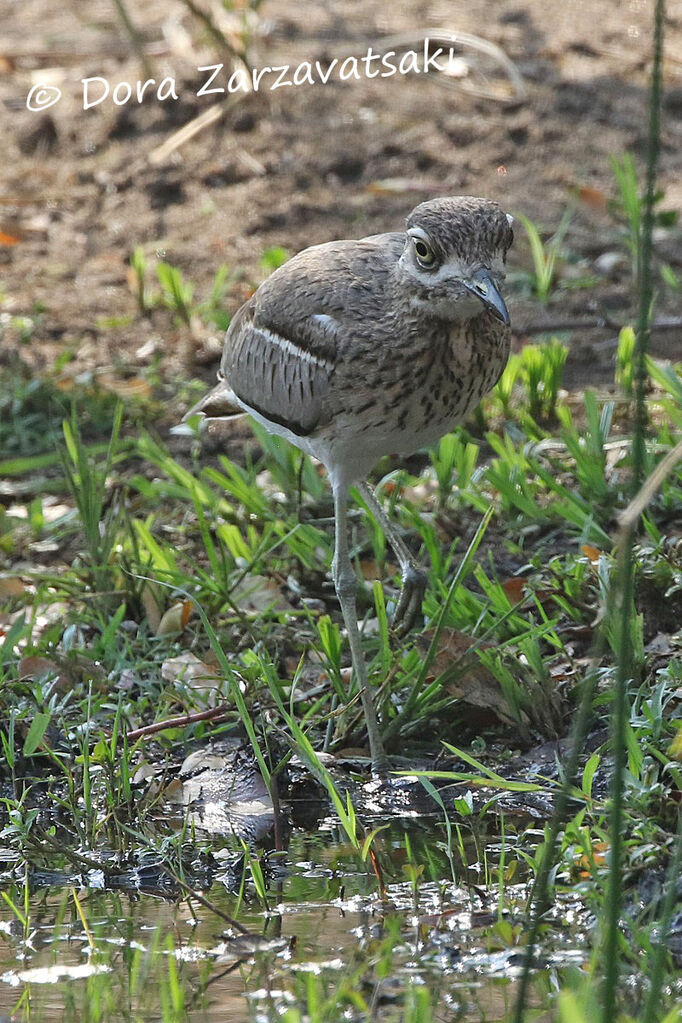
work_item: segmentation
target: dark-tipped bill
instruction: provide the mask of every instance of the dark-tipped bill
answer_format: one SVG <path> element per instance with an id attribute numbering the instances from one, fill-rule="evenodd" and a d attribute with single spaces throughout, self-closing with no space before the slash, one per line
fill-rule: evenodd
<path id="1" fill-rule="evenodd" d="M 510 319 L 508 311 L 500 290 L 494 281 L 489 271 L 482 269 L 473 274 L 474 275 L 463 283 L 469 292 L 477 297 L 504 325 L 510 325 Z"/>
<path id="2" fill-rule="evenodd" d="M 243 415 L 244 411 L 238 404 L 232 391 L 226 382 L 222 381 L 209 392 L 183 416 L 182 423 L 194 416 L 202 415 L 206 418 L 224 418 L 237 415 Z"/>

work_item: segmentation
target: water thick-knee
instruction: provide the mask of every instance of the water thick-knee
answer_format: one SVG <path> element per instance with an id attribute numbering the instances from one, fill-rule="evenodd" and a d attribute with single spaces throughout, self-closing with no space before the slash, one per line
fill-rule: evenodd
<path id="1" fill-rule="evenodd" d="M 423 568 L 414 564 L 409 564 L 405 570 L 402 577 L 403 586 L 404 584 L 418 592 L 424 592 L 428 581 L 428 572 Z"/>
<path id="2" fill-rule="evenodd" d="M 354 604 L 356 598 L 358 586 L 358 581 L 350 563 L 339 568 L 333 565 L 333 576 L 335 587 L 339 600 L 343 604 Z"/>

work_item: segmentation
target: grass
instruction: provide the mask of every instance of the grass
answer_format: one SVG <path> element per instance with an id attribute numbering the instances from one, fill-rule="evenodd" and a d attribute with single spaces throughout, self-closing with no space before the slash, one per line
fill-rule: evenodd
<path id="1" fill-rule="evenodd" d="M 523 214 L 519 214 L 519 219 L 526 233 L 532 259 L 533 269 L 529 277 L 532 292 L 542 304 L 547 304 L 554 286 L 558 259 L 563 241 L 570 225 L 572 214 L 570 209 L 564 216 L 558 229 L 546 246 L 543 243 L 538 230 L 535 224 Z"/>
<path id="2" fill-rule="evenodd" d="M 80 856 L 102 867 L 104 848 L 135 857 L 148 847 L 164 863 L 188 861 L 182 832 L 169 844 L 154 836 L 158 790 L 131 782 L 150 753 L 124 736 L 137 726 L 208 709 L 207 694 L 174 676 L 162 679 L 159 667 L 189 648 L 213 671 L 220 699 L 231 693 L 221 724 L 181 723 L 157 734 L 152 763 L 168 762 L 189 743 L 200 749 L 208 736 L 247 739 L 274 794 L 287 794 L 291 756 L 299 756 L 327 795 L 359 870 L 377 896 L 398 882 L 380 830 L 364 813 L 361 793 L 322 762 L 319 751 L 350 744 L 362 721 L 346 671 L 335 603 L 325 584 L 332 548 L 326 488 L 311 463 L 261 434 L 262 448 L 239 465 L 223 457 L 189 468 L 144 431 L 132 443 L 119 435 L 119 412 L 106 448 L 90 451 L 74 420 L 64 420 L 64 460 L 53 484 L 74 515 L 37 523 L 40 538 L 79 552 L 57 572 L 43 570 L 8 603 L 12 624 L 1 647 L 4 757 L 13 793 L 5 798 L 3 842 L 33 872 L 78 866 Z M 443 441 L 417 480 L 402 470 L 386 473 L 381 491 L 421 555 L 432 555 L 425 609 L 429 649 L 421 653 L 412 640 L 394 648 L 386 627 L 383 592 L 389 608 L 398 588 L 364 511 L 357 512 L 354 548 L 358 565 L 384 565 L 385 586 L 364 593 L 365 643 L 380 692 L 386 730 L 408 769 L 436 752 L 435 736 L 444 740 L 445 770 L 427 767 L 448 823 L 439 839 L 406 850 L 411 898 L 421 907 L 426 877 L 466 873 L 497 892 L 500 926 L 487 939 L 508 949 L 522 942 L 522 901 L 514 894 L 513 875 L 547 882 L 546 904 L 574 891 L 598 914 L 607 902 L 610 756 L 608 744 L 567 769 L 566 817 L 539 842 L 531 825 L 517 825 L 507 814 L 505 799 L 558 798 L 562 776 L 532 777 L 510 770 L 467 726 L 467 704 L 453 704 L 448 687 L 474 664 L 498 695 L 484 735 L 515 735 L 516 745 L 565 733 L 580 695 L 586 657 L 593 658 L 593 684 L 583 712 L 593 731 L 608 716 L 626 628 L 640 674 L 627 688 L 623 893 L 630 891 L 629 875 L 659 868 L 669 848 L 674 862 L 675 802 L 682 775 L 670 753 L 682 723 L 676 692 L 682 681 L 682 664 L 672 651 L 664 662 L 646 652 L 647 636 L 666 629 L 659 608 L 680 600 L 682 565 L 667 532 L 672 509 L 680 506 L 682 479 L 677 468 L 665 478 L 646 509 L 646 532 L 631 552 L 638 605 L 619 626 L 614 523 L 631 498 L 633 471 L 629 445 L 618 431 L 612 404 L 586 391 L 582 402 L 562 393 L 555 343 L 533 353 L 536 375 L 518 372 L 486 401 L 487 434 L 474 438 L 463 430 Z M 647 463 L 650 469 L 672 448 L 682 410 L 680 374 L 649 361 Z M 290 989 L 302 1013 L 341 1019 L 353 985 L 369 966 L 362 958 L 344 980 L 296 974 Z M 652 956 L 657 913 L 629 919 L 624 971 L 637 973 L 640 954 Z M 30 523 L 9 515 L 4 523 L 9 556 L 18 560 L 33 542 Z M 258 903 L 273 896 L 253 850 L 243 892 Z M 69 818 L 55 832 L 23 779 L 31 778 Z M 582 981 L 575 986 L 568 971 L 561 1012 L 587 1011 Z M 435 989 L 431 978 L 423 995 L 404 1002 L 403 1011 L 428 1020 Z M 169 634 L 159 630 L 160 615 L 187 600 L 192 611 Z M 478 835 L 494 811 L 505 838 L 498 851 Z M 401 971 L 395 940 L 379 957 L 388 971 Z M 31 901 L 8 892 L 30 930 Z M 106 1001 L 109 982 L 102 973 L 87 981 Z M 125 671 L 132 687 L 113 694 L 109 683 Z M 656 970 L 664 985 L 672 965 L 659 951 Z M 164 1018 L 183 1018 L 168 992 Z M 251 579 L 257 599 L 244 600 L 240 586 Z M 456 642 L 460 635 L 474 642 L 465 659 Z M 600 620 L 604 638 L 597 651 L 591 646 Z M 542 852 L 553 847 L 551 882 Z M 303 471 L 303 505 L 292 499 Z M 432 857 L 439 843 L 447 855 L 443 865 Z M 52 606 L 66 608 L 50 621 Z"/>

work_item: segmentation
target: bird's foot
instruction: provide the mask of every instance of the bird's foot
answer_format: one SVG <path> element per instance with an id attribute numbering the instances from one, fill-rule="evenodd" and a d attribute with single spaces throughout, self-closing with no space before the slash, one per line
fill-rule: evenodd
<path id="1" fill-rule="evenodd" d="M 409 565 L 403 573 L 401 590 L 392 623 L 392 631 L 398 638 L 402 638 L 409 633 L 417 618 L 421 616 L 422 604 L 427 583 L 427 572 L 417 566 Z"/>

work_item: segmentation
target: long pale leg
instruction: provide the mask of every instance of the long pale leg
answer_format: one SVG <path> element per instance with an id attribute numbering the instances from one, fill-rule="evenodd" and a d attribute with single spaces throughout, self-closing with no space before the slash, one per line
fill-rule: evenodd
<path id="1" fill-rule="evenodd" d="M 356 486 L 371 512 L 383 530 L 399 562 L 402 579 L 400 595 L 393 619 L 393 627 L 399 636 L 404 635 L 411 629 L 417 617 L 420 613 L 427 581 L 427 574 L 417 561 L 380 505 L 372 488 L 364 481 L 355 485 Z"/>
<path id="2" fill-rule="evenodd" d="M 332 566 L 333 578 L 349 640 L 353 673 L 357 683 L 363 707 L 367 729 L 373 772 L 382 778 L 387 775 L 389 767 L 378 724 L 374 702 L 368 679 L 367 667 L 362 651 L 358 625 L 356 600 L 357 580 L 349 555 L 347 518 L 348 486 L 342 483 L 333 483 L 335 514 L 335 551 Z"/>

